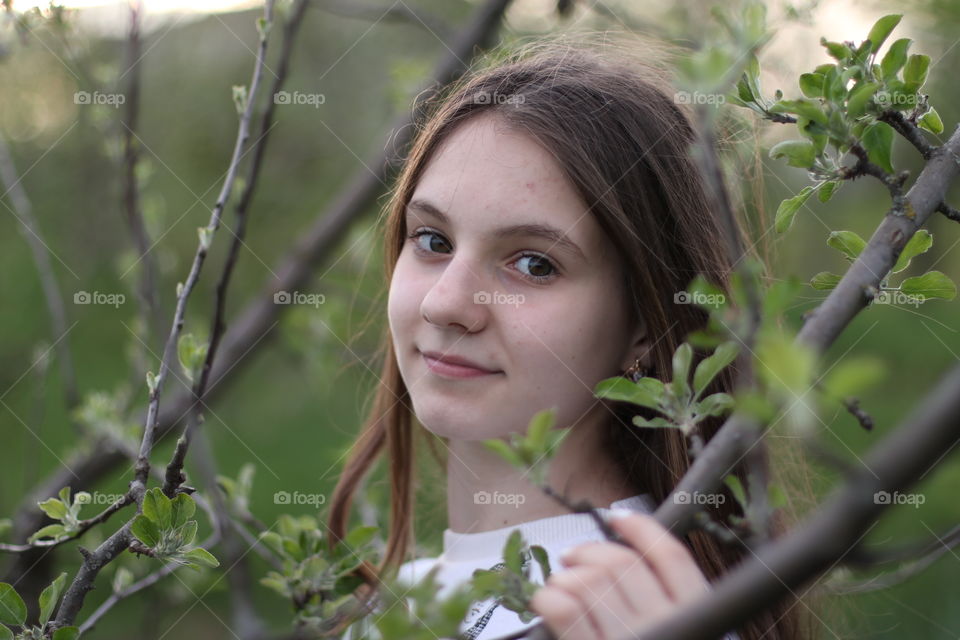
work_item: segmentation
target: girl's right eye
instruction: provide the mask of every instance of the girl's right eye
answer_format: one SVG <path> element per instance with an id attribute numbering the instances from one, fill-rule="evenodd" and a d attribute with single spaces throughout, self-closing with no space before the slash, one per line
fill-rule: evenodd
<path id="1" fill-rule="evenodd" d="M 428 229 L 417 229 L 407 235 L 407 238 L 413 240 L 418 251 L 429 253 L 435 253 L 437 250 L 429 237 L 440 239 L 445 246 L 449 249 L 449 245 L 443 237 L 436 232 Z M 422 237 L 427 237 L 426 246 L 420 241 Z"/>

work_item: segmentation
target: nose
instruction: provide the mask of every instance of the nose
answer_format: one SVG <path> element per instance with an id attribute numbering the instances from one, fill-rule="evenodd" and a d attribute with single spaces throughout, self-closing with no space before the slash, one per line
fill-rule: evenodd
<path id="1" fill-rule="evenodd" d="M 461 254 L 448 262 L 442 272 L 422 300 L 420 309 L 422 317 L 428 322 L 438 327 L 443 328 L 453 325 L 458 325 L 470 332 L 480 331 L 487 323 L 489 316 L 489 304 L 484 304 L 490 294 L 482 289 L 483 280 L 476 272 L 476 267 L 471 265 Z"/>

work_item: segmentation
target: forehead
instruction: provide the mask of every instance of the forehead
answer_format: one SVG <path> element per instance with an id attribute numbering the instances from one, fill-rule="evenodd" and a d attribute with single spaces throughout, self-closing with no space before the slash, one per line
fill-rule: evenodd
<path id="1" fill-rule="evenodd" d="M 446 213 L 454 225 L 467 229 L 489 230 L 518 223 L 547 224 L 558 228 L 585 251 L 596 251 L 602 242 L 602 231 L 552 154 L 529 135 L 508 127 L 498 117 L 484 114 L 470 119 L 458 126 L 438 149 L 428 163 L 410 200 L 427 200 Z"/>

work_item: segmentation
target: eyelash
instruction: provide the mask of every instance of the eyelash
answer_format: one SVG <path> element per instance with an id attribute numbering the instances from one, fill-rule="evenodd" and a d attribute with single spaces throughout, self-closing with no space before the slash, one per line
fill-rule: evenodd
<path id="1" fill-rule="evenodd" d="M 533 257 L 541 259 L 545 261 L 555 273 L 547 276 L 538 276 L 528 275 L 520 272 L 521 277 L 535 284 L 543 284 L 557 276 L 558 268 L 550 258 L 538 253 L 526 252 L 521 254 L 520 258 L 529 257 Z M 419 237 L 430 234 L 443 238 L 443 235 L 436 231 L 423 228 L 419 228 L 407 234 L 407 239 L 414 241 L 415 252 L 422 253 L 427 251 L 417 245 L 416 241 Z"/>

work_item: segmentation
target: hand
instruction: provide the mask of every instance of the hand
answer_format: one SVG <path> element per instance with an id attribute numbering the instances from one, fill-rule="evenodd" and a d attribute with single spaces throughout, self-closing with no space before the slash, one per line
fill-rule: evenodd
<path id="1" fill-rule="evenodd" d="M 610 525 L 631 547 L 611 542 L 589 542 L 568 549 L 561 556 L 561 562 L 568 569 L 552 572 L 546 583 L 532 595 L 530 606 L 556 638 L 563 640 L 593 639 L 618 640 L 630 637 L 668 616 L 677 608 L 705 595 L 710 586 L 686 546 L 649 515 L 630 512 L 627 516 L 615 510 L 610 519 Z"/>

